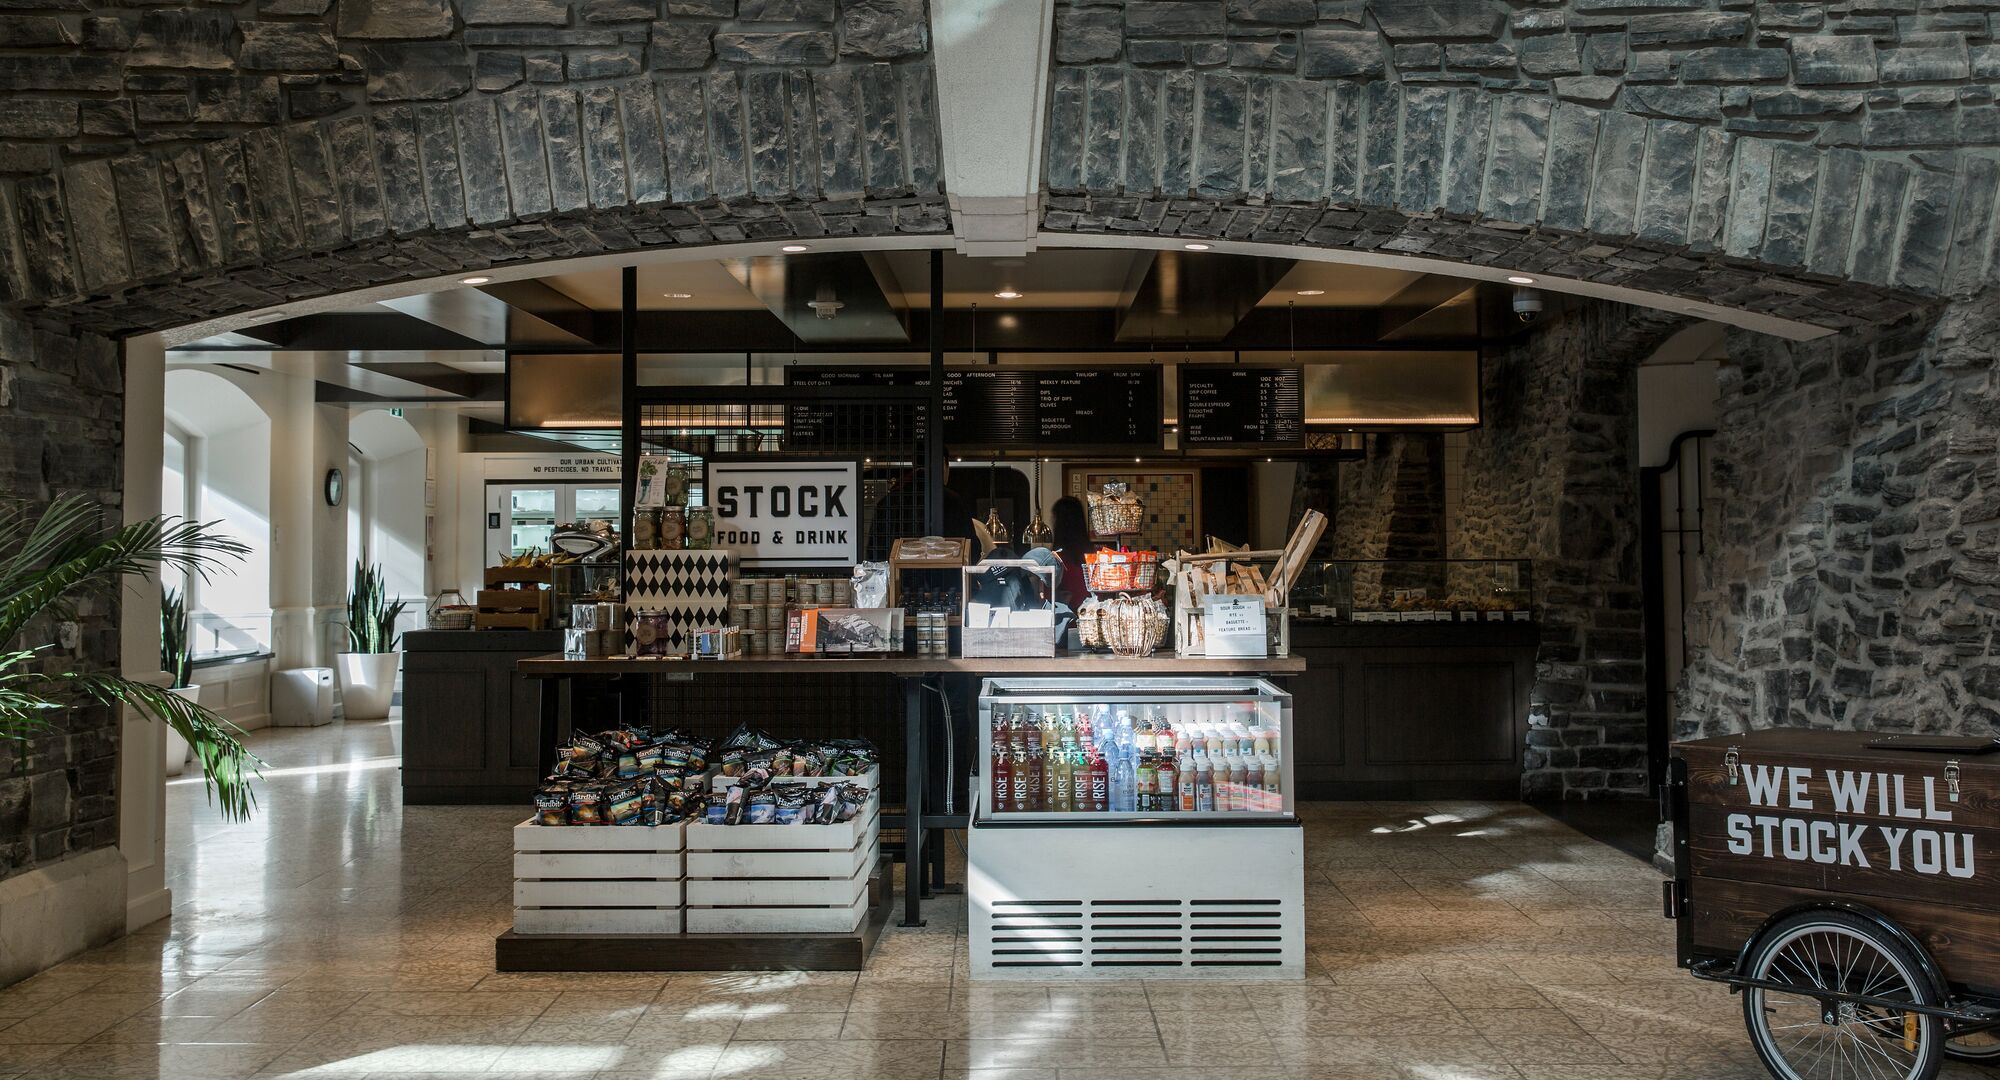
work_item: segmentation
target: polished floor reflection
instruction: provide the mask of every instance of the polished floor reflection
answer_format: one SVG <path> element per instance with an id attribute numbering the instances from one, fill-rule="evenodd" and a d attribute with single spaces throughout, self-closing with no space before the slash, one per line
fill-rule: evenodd
<path id="1" fill-rule="evenodd" d="M 1518 804 L 1313 804 L 1307 808 L 1311 976 L 1301 984 L 991 985 L 968 982 L 963 912 L 940 900 L 924 930 L 889 929 L 868 972 L 857 974 L 527 975 L 492 971 L 493 937 L 510 923 L 510 835 L 526 807 L 402 807 L 387 725 L 260 732 L 253 745 L 269 764 L 255 823 L 220 825 L 193 781 L 169 788 L 173 918 L 0 993 L 0 1076 L 42 1080 L 384 1076 L 959 1080 L 1376 1080 L 1570 1080 L 1759 1077 L 1732 997 L 1673 969 L 1670 925 L 1658 918 L 1658 877 L 1645 865 Z"/>

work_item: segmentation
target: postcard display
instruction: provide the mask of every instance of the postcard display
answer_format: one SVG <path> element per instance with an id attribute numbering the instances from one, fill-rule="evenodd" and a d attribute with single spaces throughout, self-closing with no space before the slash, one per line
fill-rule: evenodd
<path id="1" fill-rule="evenodd" d="M 1303 831 L 1294 810 L 1291 696 L 1262 678 L 1107 677 L 986 679 L 979 702 L 979 780 L 967 851 L 972 975 L 975 979 L 1296 979 L 1304 977 Z"/>

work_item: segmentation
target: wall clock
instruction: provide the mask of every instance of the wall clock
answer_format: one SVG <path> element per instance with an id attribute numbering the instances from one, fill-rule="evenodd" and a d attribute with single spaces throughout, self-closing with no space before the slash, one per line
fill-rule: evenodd
<path id="1" fill-rule="evenodd" d="M 329 507 L 338 507 L 342 502 L 344 495 L 344 474 L 340 468 L 328 468 L 324 482 L 324 496 L 326 503 Z"/>

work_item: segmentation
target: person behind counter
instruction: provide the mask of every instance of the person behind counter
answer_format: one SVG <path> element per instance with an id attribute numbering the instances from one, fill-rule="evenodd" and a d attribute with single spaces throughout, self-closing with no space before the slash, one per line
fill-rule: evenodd
<path id="1" fill-rule="evenodd" d="M 1082 559 L 1089 549 L 1087 517 L 1082 501 L 1073 496 L 1062 496 L 1051 506 L 1053 545 L 1062 567 L 1056 598 L 1074 611 L 1080 608 L 1087 595 Z"/>

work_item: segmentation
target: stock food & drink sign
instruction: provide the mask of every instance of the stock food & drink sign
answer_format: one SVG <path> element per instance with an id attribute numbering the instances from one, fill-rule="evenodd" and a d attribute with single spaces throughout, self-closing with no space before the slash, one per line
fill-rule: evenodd
<path id="1" fill-rule="evenodd" d="M 716 462 L 708 463 L 705 499 L 715 512 L 715 546 L 735 552 L 740 568 L 847 567 L 857 562 L 862 506 L 857 464 L 853 462 Z"/>

